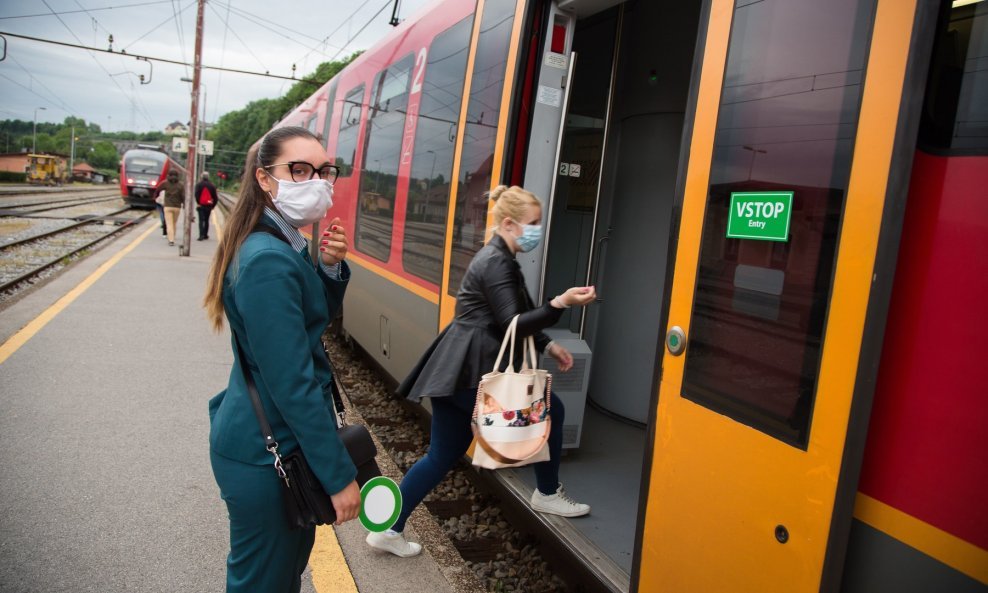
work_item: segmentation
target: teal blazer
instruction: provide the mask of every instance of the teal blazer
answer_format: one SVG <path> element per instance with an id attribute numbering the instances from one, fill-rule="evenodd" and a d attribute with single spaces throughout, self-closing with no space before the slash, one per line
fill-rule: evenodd
<path id="1" fill-rule="evenodd" d="M 226 271 L 222 299 L 232 332 L 239 337 L 247 360 L 241 360 L 234 345 L 234 362 L 227 388 L 209 401 L 211 451 L 225 457 L 253 465 L 272 464 L 273 458 L 266 449 L 241 369 L 245 364 L 252 373 L 266 414 L 282 454 L 301 448 L 310 466 L 328 493 L 337 494 L 356 477 L 356 469 L 337 434 L 332 408 L 332 374 L 321 340 L 324 330 L 341 305 L 349 275 L 347 263 L 340 264 L 340 280 L 333 279 L 314 267 L 307 253 L 296 253 L 289 244 L 265 233 L 251 233 Z"/>

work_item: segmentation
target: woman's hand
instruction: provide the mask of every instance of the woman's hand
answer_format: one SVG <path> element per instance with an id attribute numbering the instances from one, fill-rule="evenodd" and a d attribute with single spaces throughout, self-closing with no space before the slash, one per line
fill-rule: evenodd
<path id="1" fill-rule="evenodd" d="M 357 517 L 359 513 L 361 501 L 360 496 L 360 491 L 356 481 L 354 480 L 342 490 L 335 494 L 331 495 L 331 501 L 334 507 L 336 513 L 336 517 L 335 525 L 340 525 Z"/>
<path id="2" fill-rule="evenodd" d="M 560 308 L 564 308 L 574 306 L 583 306 L 593 302 L 596 298 L 596 291 L 592 285 L 587 287 L 572 287 L 563 293 L 554 298 L 551 304 Z"/>
<path id="3" fill-rule="evenodd" d="M 344 228 L 340 225 L 341 219 L 337 216 L 330 223 L 329 227 L 323 232 L 320 247 L 320 253 L 323 264 L 330 266 L 334 265 L 344 260 L 348 250 L 347 239 Z"/>
<path id="4" fill-rule="evenodd" d="M 571 369 L 573 365 L 573 359 L 570 351 L 557 343 L 553 342 L 548 348 L 547 353 L 555 359 L 559 368 L 560 372 L 565 372 Z"/>

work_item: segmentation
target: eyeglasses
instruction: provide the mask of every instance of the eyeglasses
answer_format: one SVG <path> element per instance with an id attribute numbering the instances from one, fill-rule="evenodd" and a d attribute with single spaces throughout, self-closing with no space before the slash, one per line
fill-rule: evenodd
<path id="1" fill-rule="evenodd" d="M 318 174 L 319 178 L 334 184 L 339 174 L 339 169 L 337 166 L 328 164 L 318 168 L 307 162 L 301 161 L 293 161 L 289 162 L 273 164 L 262 168 L 267 169 L 283 165 L 288 167 L 293 182 L 300 182 L 313 179 Z"/>

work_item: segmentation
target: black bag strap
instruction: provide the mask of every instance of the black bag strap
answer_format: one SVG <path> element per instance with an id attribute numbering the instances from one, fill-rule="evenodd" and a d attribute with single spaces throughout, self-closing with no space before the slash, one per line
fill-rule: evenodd
<path id="1" fill-rule="evenodd" d="M 272 431 L 264 413 L 255 385 L 246 365 L 244 351 L 234 331 L 234 338 L 236 342 L 246 382 L 252 398 L 252 403 L 260 425 L 265 441 L 265 447 L 268 448 L 272 444 L 277 449 L 277 443 L 274 439 Z M 327 362 L 330 368 L 332 379 L 331 392 L 333 401 L 334 411 L 338 419 L 338 427 L 345 425 L 345 410 L 341 393 L 342 387 L 339 383 L 334 366 L 327 353 Z M 291 246 L 290 242 L 278 228 L 260 221 L 251 231 L 269 234 Z"/>
<path id="2" fill-rule="evenodd" d="M 266 450 L 270 452 L 274 458 L 274 466 L 279 477 L 288 484 L 288 477 L 283 468 L 281 455 L 278 451 L 278 443 L 274 438 L 273 433 L 263 408 L 258 391 L 247 364 L 245 353 L 236 332 L 232 331 L 234 339 L 237 348 L 241 366 L 254 411 L 259 423 Z"/>

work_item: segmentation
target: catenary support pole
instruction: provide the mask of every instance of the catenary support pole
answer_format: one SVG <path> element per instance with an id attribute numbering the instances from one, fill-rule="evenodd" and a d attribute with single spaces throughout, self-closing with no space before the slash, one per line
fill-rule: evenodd
<path id="1" fill-rule="evenodd" d="M 197 169 L 198 149 L 198 103 L 202 56 L 202 43 L 205 0 L 198 0 L 192 88 L 191 97 L 191 116 L 190 120 L 188 156 L 186 171 L 184 208 L 185 212 L 184 236 L 180 248 L 180 256 L 190 256 L 192 227 L 195 215 L 193 191 Z"/>

